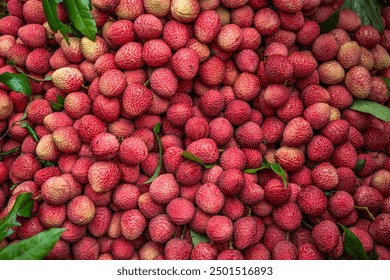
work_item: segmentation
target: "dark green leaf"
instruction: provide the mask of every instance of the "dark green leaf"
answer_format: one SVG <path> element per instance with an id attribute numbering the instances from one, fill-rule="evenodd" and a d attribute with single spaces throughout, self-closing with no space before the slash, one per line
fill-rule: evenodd
<path id="1" fill-rule="evenodd" d="M 162 160 L 162 145 L 161 140 L 159 135 L 160 131 L 161 125 L 162 124 L 158 123 L 154 126 L 154 128 L 153 130 L 157 140 L 159 151 L 159 160 L 155 171 L 153 175 L 146 181 L 142 184 L 148 184 L 152 182 L 153 180 L 159 176 L 161 170 Z"/>
<path id="2" fill-rule="evenodd" d="M 360 18 L 363 25 L 371 25 L 377 29 L 378 31 L 382 33 L 384 29 L 384 25 L 382 19 L 381 21 L 381 16 L 380 12 L 382 5 L 379 0 L 346 0 L 341 8 L 342 9 L 350 9 L 354 11 Z"/>
<path id="3" fill-rule="evenodd" d="M 343 241 L 344 239 L 344 249 L 346 253 L 356 260 L 368 260 L 368 257 L 366 252 L 359 238 L 354 234 L 346 227 L 342 225 L 340 225 L 342 228 L 344 232 Z"/>
<path id="4" fill-rule="evenodd" d="M 29 97 L 31 98 L 32 94 L 31 86 L 30 85 L 27 76 L 23 74 L 17 74 L 5 72 L 5 73 L 1 74 L 0 77 L 0 82 L 5 83 L 3 84 L 7 85 L 10 90 L 23 93 Z"/>
<path id="5" fill-rule="evenodd" d="M 0 156 L 5 156 L 9 155 L 13 153 L 21 148 L 21 146 L 18 146 L 14 148 L 4 152 L 0 153 Z"/>
<path id="6" fill-rule="evenodd" d="M 22 193 L 17 197 L 13 206 L 11 210 L 6 217 L 0 219 L 0 241 L 14 232 L 10 229 L 15 226 L 19 226 L 21 224 L 16 221 L 16 217 L 19 216 L 26 217 L 30 217 L 31 213 L 34 203 L 33 199 L 31 197 L 32 193 Z"/>
<path id="7" fill-rule="evenodd" d="M 194 246 L 201 242 L 208 242 L 209 240 L 207 236 L 200 234 L 191 230 L 190 229 L 190 233 L 192 240 L 193 246 Z"/>
<path id="8" fill-rule="evenodd" d="M 372 251 L 369 256 L 369 260 L 378 260 L 379 258 L 378 254 L 374 251 Z"/>
<path id="9" fill-rule="evenodd" d="M 26 128 L 29 133 L 33 138 L 37 143 L 39 140 L 39 139 L 34 129 L 26 122 L 23 122 L 19 125 L 23 128 Z"/>
<path id="10" fill-rule="evenodd" d="M 379 119 L 386 121 L 390 121 L 390 108 L 387 107 L 373 101 L 364 100 L 356 99 L 352 105 L 349 108 L 360 112 L 368 113 L 374 116 Z"/>
<path id="11" fill-rule="evenodd" d="M 383 80 L 386 84 L 388 90 L 388 94 L 390 97 L 390 78 L 388 78 L 382 77 Z"/>
<path id="12" fill-rule="evenodd" d="M 212 168 L 215 165 L 213 164 L 204 164 L 202 160 L 191 153 L 187 151 L 185 151 L 181 153 L 181 156 L 191 161 L 193 161 L 200 164 L 201 165 L 205 168 L 208 169 Z"/>
<path id="13" fill-rule="evenodd" d="M 270 163 L 270 166 L 273 172 L 278 175 L 282 178 L 285 189 L 287 186 L 287 177 L 286 173 L 280 165 L 279 163 Z"/>
<path id="14" fill-rule="evenodd" d="M 27 239 L 22 240 L 14 244 L 9 245 L 4 248 L 0 251 L 0 260 L 41 260 L 45 258 L 50 252 L 62 234 L 66 230 L 63 228 L 52 228 L 39 233 L 34 236 Z"/>
<path id="15" fill-rule="evenodd" d="M 50 104 L 52 108 L 56 111 L 62 111 L 64 107 L 64 105 L 62 104 L 57 103 L 52 101 L 50 101 Z"/>
<path id="16" fill-rule="evenodd" d="M 78 31 L 89 39 L 93 41 L 96 39 L 96 35 L 97 31 L 96 23 L 91 13 L 90 4 L 90 0 L 64 0 L 64 3 L 69 16 L 70 21 L 73 25 Z"/>
<path id="17" fill-rule="evenodd" d="M 362 171 L 365 165 L 366 161 L 365 159 L 358 159 L 357 162 L 356 166 L 353 171 L 356 173 L 358 173 Z"/>
<path id="18" fill-rule="evenodd" d="M 53 162 L 45 160 L 40 159 L 39 161 L 46 167 L 56 166 L 55 165 Z"/>
<path id="19" fill-rule="evenodd" d="M 61 96 L 62 95 L 57 95 L 56 98 L 58 104 L 63 105 L 64 105 L 64 103 L 65 97 Z"/>
<path id="20" fill-rule="evenodd" d="M 321 33 L 326 33 L 337 27 L 339 20 L 339 12 L 338 10 L 332 14 L 329 18 L 324 21 L 325 22 L 320 23 L 320 27 Z"/>
<path id="21" fill-rule="evenodd" d="M 58 17 L 57 9 L 57 5 L 62 2 L 64 1 L 62 0 L 42 0 L 44 11 L 50 27 L 53 32 L 55 32 L 60 31 L 67 43 L 70 44 L 69 40 L 68 35 L 71 31 Z"/>
<path id="22" fill-rule="evenodd" d="M 287 175 L 285 171 L 281 166 L 279 163 L 271 163 L 264 159 L 262 163 L 261 167 L 254 169 L 245 169 L 244 172 L 249 174 L 253 174 L 258 172 L 259 171 L 267 169 L 271 169 L 273 172 L 281 177 L 283 181 L 284 187 L 287 187 L 288 182 L 287 181 Z"/>

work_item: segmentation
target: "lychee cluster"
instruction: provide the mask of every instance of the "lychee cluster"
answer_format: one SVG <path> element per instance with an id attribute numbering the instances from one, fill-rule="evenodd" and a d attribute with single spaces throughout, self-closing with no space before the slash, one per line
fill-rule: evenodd
<path id="1" fill-rule="evenodd" d="M 348 9 L 341 10 L 338 26 L 327 33 L 321 33 L 320 24 L 344 4 L 342 0 L 204 0 L 92 0 L 92 13 L 99 31 L 94 42 L 87 38 L 70 37 L 68 43 L 62 35 L 51 30 L 45 16 L 42 2 L 38 0 L 10 0 L 7 5 L 8 15 L 0 19 L 0 73 L 19 73 L 7 60 L 31 77 L 32 99 L 0 82 L 0 153 L 17 148 L 15 152 L 0 158 L 0 218 L 8 214 L 18 194 L 31 191 L 35 202 L 32 217 L 21 219 L 21 227 L 5 240 L 4 245 L 28 238 L 48 228 L 61 227 L 66 229 L 46 259 L 130 259 L 139 260 L 188 259 L 200 260 L 225 259 L 291 259 L 310 260 L 349 258 L 344 249 L 342 224 L 357 236 L 368 254 L 374 252 L 382 259 L 390 259 L 390 123 L 349 108 L 355 100 L 370 100 L 390 108 L 388 87 L 382 77 L 390 78 L 390 6 L 381 10 L 386 29 L 381 34 L 373 26 L 363 25 L 356 13 Z M 251 172 L 266 163 L 278 166 L 287 176 L 283 178 L 269 169 Z M 192 233 L 204 236 L 209 242 L 193 243 Z M 65 9 L 60 4 L 58 13 L 63 21 L 68 21 Z M 191 155 L 195 160 L 183 156 L 183 151 Z"/>

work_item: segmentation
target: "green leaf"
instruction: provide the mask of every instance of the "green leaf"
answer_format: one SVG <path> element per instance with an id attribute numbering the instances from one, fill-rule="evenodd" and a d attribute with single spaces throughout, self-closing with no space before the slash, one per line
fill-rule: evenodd
<path id="1" fill-rule="evenodd" d="M 325 22 L 320 23 L 320 29 L 321 33 L 326 33 L 337 27 L 339 20 L 339 12 L 338 10 L 332 14 L 329 18 L 324 21 Z"/>
<path id="2" fill-rule="evenodd" d="M 40 159 L 39 161 L 46 167 L 56 166 L 55 165 L 53 162 L 45 160 Z"/>
<path id="3" fill-rule="evenodd" d="M 357 162 L 356 166 L 353 171 L 355 172 L 353 173 L 358 173 L 362 171 L 365 165 L 366 161 L 365 159 L 358 159 Z"/>
<path id="4" fill-rule="evenodd" d="M 253 174 L 266 169 L 271 169 L 274 173 L 278 175 L 282 178 L 285 189 L 286 188 L 288 183 L 287 180 L 287 175 L 285 171 L 281 166 L 279 163 L 271 163 L 264 159 L 262 163 L 261 167 L 254 169 L 245 169 L 244 172 L 249 174 Z"/>
<path id="5" fill-rule="evenodd" d="M 181 156 L 191 161 L 193 161 L 201 165 L 205 168 L 208 169 L 212 168 L 215 164 L 204 164 L 202 160 L 191 153 L 187 151 L 185 151 L 181 153 Z"/>
<path id="6" fill-rule="evenodd" d="M 29 133 L 37 143 L 39 140 L 39 138 L 36 133 L 34 129 L 26 122 L 23 122 L 19 125 L 23 128 L 26 128 Z"/>
<path id="7" fill-rule="evenodd" d="M 153 180 L 159 176 L 161 170 L 162 160 L 162 145 L 161 140 L 159 135 L 161 127 L 161 123 L 157 123 L 154 127 L 153 131 L 156 137 L 158 145 L 159 151 L 159 161 L 158 161 L 156 169 L 152 176 L 146 181 L 142 184 L 148 184 L 152 182 Z"/>
<path id="8" fill-rule="evenodd" d="M 280 165 L 279 163 L 270 163 L 270 166 L 273 172 L 281 177 L 285 188 L 287 187 L 287 177 L 286 173 Z"/>
<path id="9" fill-rule="evenodd" d="M 63 2 L 63 0 L 42 0 L 44 11 L 50 27 L 53 32 L 55 32 L 60 31 L 67 43 L 70 44 L 69 40 L 68 35 L 71 31 L 67 25 L 65 24 L 58 18 L 57 7 L 58 4 Z"/>
<path id="10" fill-rule="evenodd" d="M 31 98 L 32 94 L 32 90 L 28 80 L 27 76 L 23 74 L 17 74 L 5 72 L 6 73 L 1 74 L 0 77 L 0 82 L 1 82 L 8 86 L 9 89 L 16 92 L 20 92 L 25 94 L 26 95 Z"/>
<path id="11" fill-rule="evenodd" d="M 190 233 L 192 240 L 193 246 L 194 246 L 201 242 L 208 242 L 209 240 L 207 236 L 200 234 L 191 230 L 190 229 Z"/>
<path id="12" fill-rule="evenodd" d="M 31 213 L 34 203 L 33 199 L 31 197 L 32 193 L 22 193 L 17 197 L 13 206 L 11 210 L 6 217 L 0 219 L 0 241 L 13 233 L 12 227 L 21 225 L 16 220 L 16 216 L 26 217 L 30 217 Z"/>
<path id="13" fill-rule="evenodd" d="M 73 25 L 78 31 L 89 39 L 93 41 L 96 39 L 96 35 L 97 31 L 96 23 L 91 13 L 90 2 L 89 0 L 64 0 L 65 7 L 68 13 L 70 21 Z"/>
<path id="14" fill-rule="evenodd" d="M 354 11 L 360 18 L 363 25 L 371 25 L 377 29 L 381 34 L 384 30 L 384 25 L 381 16 L 380 12 L 382 5 L 379 0 L 346 0 L 341 8 L 342 9 L 350 9 Z"/>
<path id="15" fill-rule="evenodd" d="M 18 146 L 14 148 L 4 152 L 0 153 L 0 156 L 5 156 L 9 155 L 13 153 L 21 148 L 21 146 Z"/>
<path id="16" fill-rule="evenodd" d="M 388 94 L 390 97 L 390 78 L 388 78 L 382 77 L 382 78 L 386 85 L 388 90 Z"/>
<path id="17" fill-rule="evenodd" d="M 344 225 L 340 225 L 342 228 L 344 232 L 344 239 L 343 237 L 344 243 L 344 249 L 346 253 L 356 260 L 368 260 L 368 256 L 359 238 L 354 234 L 346 227 Z"/>
<path id="18" fill-rule="evenodd" d="M 27 239 L 22 240 L 17 243 L 9 245 L 4 248 L 0 252 L 0 260 L 41 260 L 45 258 L 50 252 L 62 234 L 66 230 L 63 228 L 52 228 L 39 233 L 34 236 Z"/>
<path id="19" fill-rule="evenodd" d="M 390 121 L 390 108 L 387 107 L 373 101 L 371 101 L 356 99 L 352 105 L 349 108 L 360 112 L 368 113 L 376 117 L 381 120 L 388 121 Z"/>
<path id="20" fill-rule="evenodd" d="M 54 110 L 59 111 L 63 110 L 64 106 L 64 102 L 65 98 L 63 96 L 59 95 L 58 96 L 57 94 L 56 99 L 57 102 L 50 101 L 51 106 Z"/>
<path id="21" fill-rule="evenodd" d="M 379 258 L 378 254 L 374 251 L 372 251 L 369 256 L 369 260 L 378 260 Z"/>

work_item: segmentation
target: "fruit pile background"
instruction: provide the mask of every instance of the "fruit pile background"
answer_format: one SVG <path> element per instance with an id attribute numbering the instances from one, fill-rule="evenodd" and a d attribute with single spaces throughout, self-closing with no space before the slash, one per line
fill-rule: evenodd
<path id="1" fill-rule="evenodd" d="M 0 41 L 0 259 L 132 259 L 151 260 L 174 259 L 301 259 L 390 259 L 390 8 L 384 1 L 302 0 L 101 0 L 84 1 L 9 0 L 1 2 Z"/>

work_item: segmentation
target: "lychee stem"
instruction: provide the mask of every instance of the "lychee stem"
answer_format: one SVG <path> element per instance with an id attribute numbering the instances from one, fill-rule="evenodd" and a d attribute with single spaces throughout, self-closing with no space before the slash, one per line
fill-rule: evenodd
<path id="1" fill-rule="evenodd" d="M 180 239 L 184 239 L 185 234 L 187 227 L 186 223 L 184 226 L 181 234 Z"/>
<path id="2" fill-rule="evenodd" d="M 286 236 L 285 240 L 288 241 L 290 240 L 291 236 L 289 230 L 286 234 Z"/>
<path id="3" fill-rule="evenodd" d="M 369 216 L 371 220 L 375 220 L 375 218 L 373 214 L 372 214 L 368 208 L 369 207 L 361 206 L 355 206 L 355 209 L 366 211 L 366 212 Z"/>
<path id="4" fill-rule="evenodd" d="M 233 242 L 231 242 L 233 241 L 229 242 L 229 249 L 233 250 L 234 248 Z"/>
<path id="5" fill-rule="evenodd" d="M 248 211 L 248 215 L 246 216 L 251 216 L 252 214 L 252 209 L 251 208 L 247 206 Z"/>
<path id="6" fill-rule="evenodd" d="M 302 224 L 306 227 L 310 229 L 314 228 L 309 224 L 304 221 L 302 221 Z"/>

